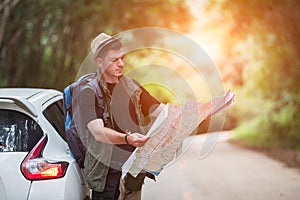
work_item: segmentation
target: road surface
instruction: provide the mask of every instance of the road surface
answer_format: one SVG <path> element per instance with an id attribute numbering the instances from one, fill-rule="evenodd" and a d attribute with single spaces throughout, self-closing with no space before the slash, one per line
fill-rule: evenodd
<path id="1" fill-rule="evenodd" d="M 227 142 L 227 138 L 231 136 L 228 132 L 223 134 L 217 134 L 220 136 L 218 141 L 210 153 L 205 157 L 200 159 L 202 145 L 207 144 L 207 140 L 204 135 L 200 136 L 196 136 L 190 146 L 181 157 L 181 158 L 174 163 L 166 167 L 157 178 L 156 182 L 147 179 L 143 188 L 143 200 L 239 200 L 300 200 L 300 169 L 288 168 L 284 164 L 256 151 L 249 150 Z"/>

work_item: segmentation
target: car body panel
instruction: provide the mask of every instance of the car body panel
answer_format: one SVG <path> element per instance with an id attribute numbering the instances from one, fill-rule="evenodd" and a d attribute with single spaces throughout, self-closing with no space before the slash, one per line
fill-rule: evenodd
<path id="1" fill-rule="evenodd" d="M 0 109 L 14 110 L 25 114 L 29 116 L 38 123 L 44 134 L 49 138 L 43 152 L 43 157 L 46 159 L 56 161 L 65 161 L 69 163 L 65 176 L 58 179 L 31 181 L 26 179 L 21 172 L 20 167 L 21 164 L 28 152 L 0 152 L 0 200 L 11 199 L 29 199 L 33 200 L 42 199 L 70 199 L 74 200 L 79 199 L 84 199 L 89 192 L 89 190 L 85 183 L 81 170 L 76 162 L 72 157 L 68 146 L 61 135 L 59 134 L 43 114 L 44 110 L 50 105 L 58 101 L 62 101 L 62 93 L 56 90 L 46 89 L 38 89 L 19 88 L 15 89 L 9 88 L 0 88 Z"/>
<path id="2" fill-rule="evenodd" d="M 23 110 L 25 110 L 31 114 L 32 115 L 37 116 L 38 112 L 43 109 L 43 105 L 48 102 L 55 97 L 60 98 L 59 96 L 62 96 L 62 93 L 58 91 L 54 90 L 46 89 L 39 89 L 19 88 L 1 88 L 0 91 L 0 101 L 1 103 L 1 99 L 9 99 L 14 100 L 16 105 Z"/>
<path id="3" fill-rule="evenodd" d="M 29 199 L 34 200 L 40 199 L 41 197 L 41 191 L 43 191 L 43 200 L 50 200 L 54 199 L 54 195 L 56 200 L 66 200 L 71 199 L 69 200 L 84 199 L 85 197 L 85 191 L 82 190 L 82 185 L 81 181 L 77 175 L 75 174 L 77 173 L 73 164 L 73 166 L 69 166 L 66 176 L 64 178 L 52 180 L 42 181 L 33 181 L 31 188 Z"/>
<path id="4" fill-rule="evenodd" d="M 0 198 L 1 200 L 12 199 L 19 199 L 17 200 L 27 199 L 28 193 L 30 188 L 31 182 L 26 179 L 23 175 L 20 170 L 20 165 L 24 158 L 27 154 L 26 152 L 1 152 L 0 155 Z"/>

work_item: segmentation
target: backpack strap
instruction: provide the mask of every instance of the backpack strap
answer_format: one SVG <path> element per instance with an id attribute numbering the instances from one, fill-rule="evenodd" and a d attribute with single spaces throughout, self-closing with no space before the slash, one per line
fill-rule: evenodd
<path id="1" fill-rule="evenodd" d="M 89 81 L 90 86 L 94 89 L 95 93 L 95 100 L 96 104 L 95 105 L 96 116 L 102 118 L 105 126 L 107 127 L 111 127 L 111 124 L 109 116 L 110 116 L 107 110 L 106 108 L 105 110 L 105 98 L 101 89 L 98 79 L 98 73 L 93 73 L 93 76 Z"/>
<path id="2" fill-rule="evenodd" d="M 95 93 L 95 101 L 96 103 L 95 108 L 97 116 L 98 117 L 103 117 L 103 118 L 104 121 L 104 116 L 103 116 L 104 112 L 104 109 L 105 103 L 103 94 L 99 84 L 98 81 L 97 77 L 93 77 L 93 78 L 89 83 L 90 85 L 93 89 Z"/>
<path id="3" fill-rule="evenodd" d="M 64 99 L 63 97 L 64 104 L 63 104 L 65 108 L 62 110 L 64 110 L 65 122 L 65 128 L 68 129 L 69 129 L 71 124 L 71 120 L 72 120 L 70 112 L 72 103 L 71 90 L 70 92 L 71 85 L 67 86 L 64 90 L 64 94 L 63 92 Z"/>

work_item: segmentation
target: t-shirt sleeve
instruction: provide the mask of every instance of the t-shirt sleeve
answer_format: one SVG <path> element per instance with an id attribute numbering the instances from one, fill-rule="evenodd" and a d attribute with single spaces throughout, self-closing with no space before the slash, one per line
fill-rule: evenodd
<path id="1" fill-rule="evenodd" d="M 154 111 L 157 106 L 159 106 L 160 102 L 149 93 L 145 88 L 141 87 L 142 91 L 140 98 L 140 101 L 142 112 L 144 116 L 148 116 L 152 111 Z"/>
<path id="2" fill-rule="evenodd" d="M 77 96 L 73 103 L 73 108 L 72 106 L 73 112 L 74 122 L 76 123 L 77 127 L 80 131 L 85 131 L 87 128 L 87 124 L 91 121 L 97 118 L 96 112 L 95 109 L 95 91 L 91 88 L 87 87 L 85 87 L 79 91 L 78 92 L 76 96 Z"/>

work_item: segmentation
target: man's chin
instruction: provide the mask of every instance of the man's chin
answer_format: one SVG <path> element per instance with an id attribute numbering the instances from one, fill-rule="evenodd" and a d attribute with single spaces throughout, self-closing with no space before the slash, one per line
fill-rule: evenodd
<path id="1" fill-rule="evenodd" d="M 123 71 L 122 73 L 116 73 L 115 76 L 120 77 L 124 76 L 123 75 Z"/>

